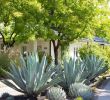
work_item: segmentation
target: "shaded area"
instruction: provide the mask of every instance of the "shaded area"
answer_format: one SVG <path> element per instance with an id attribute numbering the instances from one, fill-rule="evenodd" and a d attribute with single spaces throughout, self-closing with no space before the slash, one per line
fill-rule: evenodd
<path id="1" fill-rule="evenodd" d="M 108 79 L 104 81 L 104 83 L 98 88 L 100 89 L 97 89 L 95 98 L 93 99 L 96 100 L 110 100 L 110 78 L 108 78 Z"/>

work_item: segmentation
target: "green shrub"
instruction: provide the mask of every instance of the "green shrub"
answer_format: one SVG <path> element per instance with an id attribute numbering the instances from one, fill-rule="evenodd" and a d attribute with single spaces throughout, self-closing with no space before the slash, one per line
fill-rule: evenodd
<path id="1" fill-rule="evenodd" d="M 87 56 L 91 55 L 95 55 L 99 57 L 100 58 L 104 59 L 104 60 L 106 63 L 108 65 L 110 61 L 110 47 L 108 46 L 104 46 L 104 47 L 96 43 L 90 43 L 92 44 L 87 45 L 89 46 L 85 45 L 81 48 L 79 50 L 80 57 L 83 59 Z"/>
<path id="2" fill-rule="evenodd" d="M 0 53 L 0 77 L 5 77 L 5 73 L 1 70 L 3 69 L 8 71 L 10 66 L 10 60 L 7 53 Z"/>

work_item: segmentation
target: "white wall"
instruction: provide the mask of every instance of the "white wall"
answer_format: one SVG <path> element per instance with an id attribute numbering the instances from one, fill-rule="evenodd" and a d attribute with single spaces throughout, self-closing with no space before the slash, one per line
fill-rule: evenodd
<path id="1" fill-rule="evenodd" d="M 69 48 L 69 56 L 73 58 L 79 56 L 78 52 L 79 48 L 81 48 L 84 43 L 80 42 L 76 42 L 74 43 L 70 43 Z"/>

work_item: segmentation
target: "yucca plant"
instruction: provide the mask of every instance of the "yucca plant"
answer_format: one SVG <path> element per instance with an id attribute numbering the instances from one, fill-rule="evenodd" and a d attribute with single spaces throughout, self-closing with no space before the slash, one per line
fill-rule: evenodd
<path id="1" fill-rule="evenodd" d="M 66 94 L 63 89 L 62 91 L 62 88 L 58 87 L 57 87 L 51 87 L 48 91 L 47 95 L 49 100 L 66 100 Z"/>
<path id="2" fill-rule="evenodd" d="M 85 68 L 85 72 L 87 76 L 87 80 L 90 80 L 88 81 L 92 80 L 98 76 L 106 71 L 107 71 L 108 68 L 105 66 L 105 64 L 104 60 L 94 55 L 89 55 L 91 56 L 86 56 L 85 60 L 84 58 L 83 60 L 86 70 Z"/>
<path id="3" fill-rule="evenodd" d="M 26 58 L 26 61 L 21 55 L 20 58 L 20 63 L 18 67 L 16 64 L 17 63 L 11 62 L 11 67 L 9 72 L 5 71 L 6 75 L 7 73 L 8 78 L 12 80 L 15 83 L 13 83 L 8 80 L 3 80 L 2 82 L 9 86 L 10 87 L 14 89 L 27 95 L 34 96 L 38 96 L 39 94 L 50 86 L 52 86 L 60 82 L 61 81 L 60 74 L 62 73 L 57 74 L 52 80 L 51 77 L 52 75 L 57 72 L 57 71 L 56 67 L 53 67 L 52 63 L 49 67 L 45 67 L 47 66 L 46 56 L 44 55 L 41 62 L 39 62 L 39 59 L 37 54 L 35 53 L 31 53 L 33 54 L 29 54 Z"/>
<path id="4" fill-rule="evenodd" d="M 63 90 L 68 90 L 71 84 L 75 83 L 76 82 L 84 82 L 86 79 L 86 73 L 84 72 L 85 68 L 84 64 L 83 63 L 80 59 L 76 59 L 76 60 L 71 58 L 69 61 L 65 60 L 64 61 L 64 65 L 63 63 L 64 67 L 64 70 L 62 78 L 62 82 L 60 82 L 60 85 L 65 89 Z"/>
<path id="5" fill-rule="evenodd" d="M 69 93 L 70 97 L 74 97 L 72 98 L 77 97 L 82 97 L 83 99 L 84 100 L 91 100 L 93 97 L 93 93 L 90 87 L 82 83 L 73 83 L 75 84 L 71 84 L 69 88 Z"/>

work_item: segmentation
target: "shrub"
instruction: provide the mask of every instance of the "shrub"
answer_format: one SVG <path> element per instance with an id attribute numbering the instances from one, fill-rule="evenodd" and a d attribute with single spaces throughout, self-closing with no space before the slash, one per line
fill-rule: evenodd
<path id="1" fill-rule="evenodd" d="M 5 73 L 1 70 L 3 69 L 7 71 L 9 70 L 10 64 L 10 60 L 7 53 L 0 53 L 0 77 L 5 77 Z"/>
<path id="2" fill-rule="evenodd" d="M 89 46 L 85 45 L 81 48 L 79 50 L 80 57 L 83 59 L 87 56 L 91 55 L 95 55 L 99 57 L 100 58 L 104 59 L 104 60 L 106 63 L 108 65 L 110 61 L 110 47 L 108 46 L 103 47 L 100 45 L 96 43 L 90 43 L 92 44 L 87 45 Z"/>

